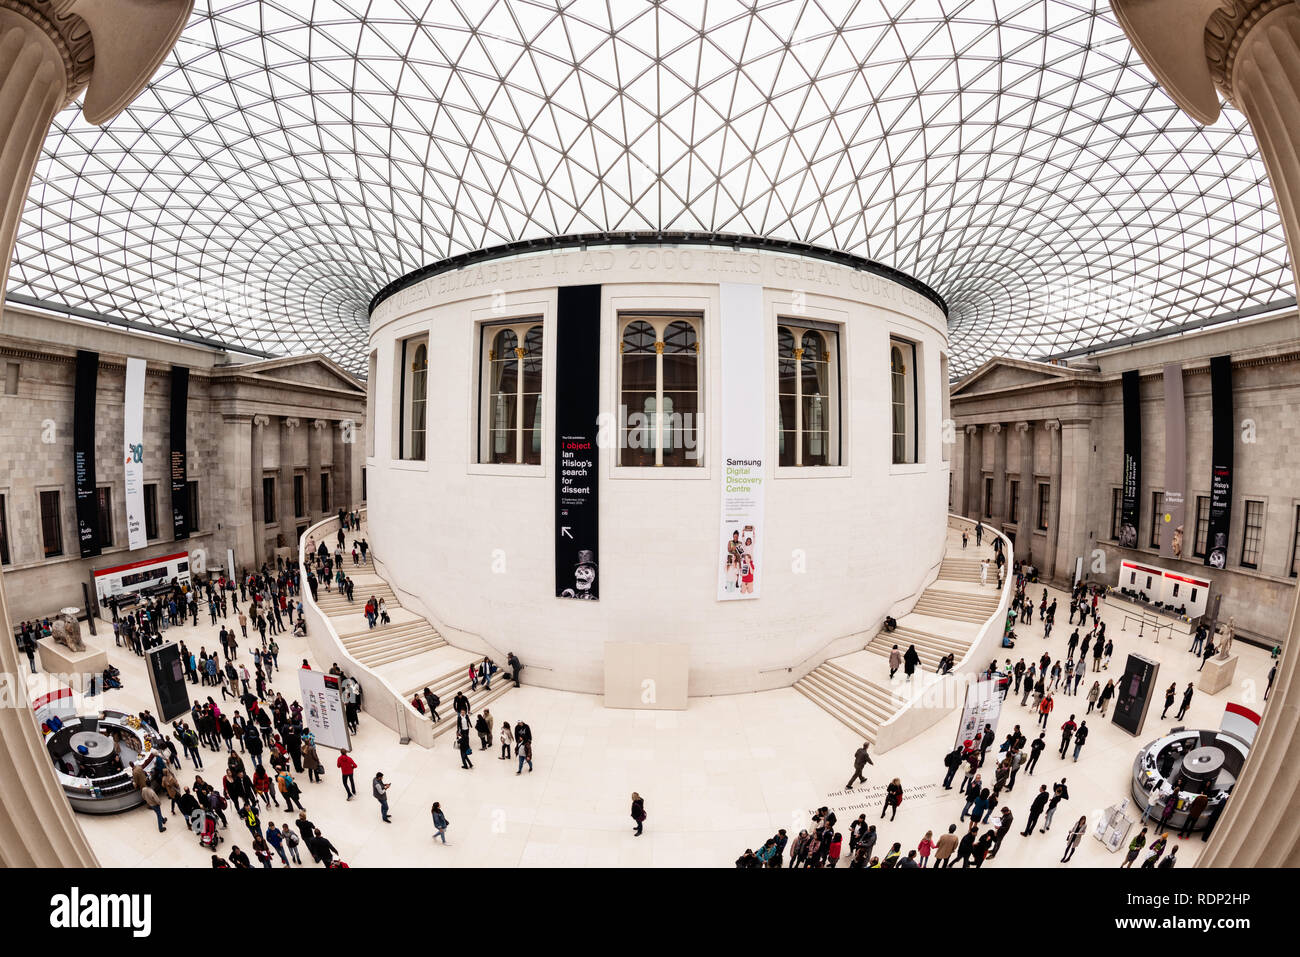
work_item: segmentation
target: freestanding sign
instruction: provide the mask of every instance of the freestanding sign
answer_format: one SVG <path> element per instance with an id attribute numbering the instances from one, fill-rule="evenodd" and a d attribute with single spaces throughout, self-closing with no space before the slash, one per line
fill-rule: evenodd
<path id="1" fill-rule="evenodd" d="M 986 723 L 996 732 L 1001 709 L 1002 697 L 998 691 L 998 679 L 981 676 L 972 684 L 968 684 L 956 743 L 959 747 L 966 741 L 974 739 L 975 735 L 982 733 Z"/>
<path id="2" fill-rule="evenodd" d="M 350 740 L 340 688 L 340 680 L 334 675 L 299 667 L 298 672 L 302 695 L 304 724 L 312 731 L 317 744 L 339 749 L 351 748 Z"/>
<path id="3" fill-rule="evenodd" d="M 555 597 L 598 600 L 599 521 L 597 436 L 599 409 L 599 329 L 601 289 L 600 285 L 562 286 L 557 292 L 556 381 L 562 384 L 556 391 L 555 499 Z"/>
<path id="4" fill-rule="evenodd" d="M 75 498 L 80 556 L 84 558 L 101 555 L 102 544 L 99 540 L 98 527 L 95 452 L 95 419 L 98 365 L 98 353 L 79 349 L 76 355 L 73 437 Z"/>
<path id="5" fill-rule="evenodd" d="M 1133 736 L 1140 735 L 1150 705 L 1151 695 L 1159 670 L 1159 663 L 1136 654 L 1129 654 L 1124 672 L 1117 685 L 1117 693 L 1112 722 Z"/>
<path id="6" fill-rule="evenodd" d="M 765 436 L 763 403 L 765 362 L 762 287 L 755 284 L 721 283 L 719 287 L 722 352 L 722 463 L 719 571 L 717 589 L 717 600 L 753 599 L 760 596 L 763 567 L 762 536 L 764 529 Z"/>
<path id="7" fill-rule="evenodd" d="M 143 474 L 145 449 L 143 435 L 143 403 L 145 384 L 146 361 L 142 359 L 128 358 L 126 368 L 124 412 L 124 448 L 125 500 L 129 549 L 135 550 L 147 546 Z"/>
<path id="8" fill-rule="evenodd" d="M 151 650 L 148 654 L 149 664 L 149 675 L 160 722 L 167 723 L 190 711 L 190 701 L 179 644 L 172 642 Z"/>

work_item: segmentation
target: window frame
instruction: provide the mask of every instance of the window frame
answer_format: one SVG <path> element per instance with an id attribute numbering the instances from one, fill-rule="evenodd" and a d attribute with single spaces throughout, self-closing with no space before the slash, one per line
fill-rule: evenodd
<path id="1" fill-rule="evenodd" d="M 1293 503 L 1294 522 L 1293 529 L 1293 541 L 1289 569 L 1289 577 L 1294 578 L 1300 577 L 1300 568 L 1298 568 L 1298 560 L 1300 560 L 1300 502 Z M 3 497 L 0 495 L 0 510 L 3 506 Z M 4 516 L 0 516 L 1 521 Z"/>
<path id="2" fill-rule="evenodd" d="M 891 441 L 891 466 L 924 465 L 921 449 L 921 411 L 919 366 L 922 356 L 920 342 L 890 332 L 887 355 L 889 375 L 890 429 Z M 899 397 L 901 391 L 903 430 L 898 432 L 897 412 L 900 406 Z M 902 368 L 901 374 L 895 369 L 894 350 L 898 350 Z M 900 438 L 903 451 L 900 457 Z"/>
<path id="3" fill-rule="evenodd" d="M 614 330 L 615 392 L 617 448 L 612 460 L 616 469 L 658 473 L 663 468 L 674 469 L 668 475 L 684 476 L 696 472 L 705 476 L 707 431 L 703 425 L 706 410 L 707 386 L 705 374 L 707 357 L 704 347 L 707 313 L 702 309 L 651 308 L 642 306 L 613 308 Z M 695 412 L 697 421 L 692 430 L 695 440 L 694 459 L 686 448 L 683 463 L 665 463 L 664 433 L 674 433 L 671 423 L 664 427 L 661 411 L 656 411 L 652 427 L 654 438 L 654 462 L 650 464 L 623 462 L 624 453 L 632 451 L 625 438 L 629 432 L 627 408 L 624 404 L 624 338 L 628 327 L 636 322 L 643 322 L 651 326 L 655 339 L 655 410 L 662 410 L 665 391 L 684 392 L 682 389 L 665 390 L 663 337 L 668 328 L 680 322 L 690 325 L 695 336 Z"/>
<path id="4" fill-rule="evenodd" d="M 319 474 L 321 513 L 328 513 L 332 511 L 332 470 L 328 469 L 322 469 Z"/>
<path id="5" fill-rule="evenodd" d="M 1020 481 L 1018 475 L 1017 477 L 1008 479 L 1008 513 L 1005 518 L 1008 523 L 1018 525 L 1019 521 L 1019 509 Z"/>
<path id="6" fill-rule="evenodd" d="M 1206 558 L 1208 554 L 1208 538 L 1210 507 L 1210 495 L 1194 495 L 1194 535 L 1192 549 L 1193 558 Z M 1202 523 L 1202 513 L 1205 517 Z M 1202 526 L 1205 530 L 1202 536 Z"/>
<path id="7" fill-rule="evenodd" d="M 1050 482 L 1037 482 L 1037 497 L 1036 508 L 1037 514 L 1036 531 L 1049 531 L 1049 521 L 1051 502 Z"/>
<path id="8" fill-rule="evenodd" d="M 295 472 L 292 477 L 292 491 L 294 511 L 294 518 L 299 519 L 307 517 L 307 499 L 306 476 L 304 472 Z"/>
<path id="9" fill-rule="evenodd" d="M 100 548 L 112 548 L 114 541 L 114 534 L 112 490 L 112 485 L 98 485 L 96 489 L 96 533 L 98 537 Z"/>
<path id="10" fill-rule="evenodd" d="M 1156 550 L 1160 550 L 1160 534 L 1164 509 L 1164 490 L 1151 490 L 1152 509 L 1149 548 Z"/>
<path id="11" fill-rule="evenodd" d="M 12 557 L 8 532 L 9 526 L 7 510 L 10 491 L 6 490 L 0 493 L 0 565 L 7 565 L 12 564 Z"/>
<path id="12" fill-rule="evenodd" d="M 1242 517 L 1242 540 L 1239 563 L 1241 567 L 1254 570 L 1258 569 L 1263 552 L 1264 534 L 1267 512 L 1267 504 L 1265 499 L 1243 499 Z M 1252 538 L 1252 529 L 1257 530 L 1257 535 L 1254 536 L 1255 544 L 1252 553 L 1253 561 L 1246 561 L 1247 550 Z M 1252 505 L 1258 506 L 1259 524 L 1252 526 L 1250 522 Z"/>
<path id="13" fill-rule="evenodd" d="M 42 556 L 45 561 L 65 555 L 65 538 L 62 523 L 62 505 L 61 490 L 57 488 L 37 489 L 38 503 L 38 512 L 41 524 L 41 539 Z M 46 508 L 47 496 L 53 496 L 53 507 L 52 514 Z M 50 543 L 51 530 L 56 540 L 52 551 Z"/>
<path id="14" fill-rule="evenodd" d="M 159 538 L 158 515 L 158 483 L 144 483 L 143 498 L 146 540 L 151 541 Z"/>
<path id="15" fill-rule="evenodd" d="M 775 402 L 773 406 L 776 468 L 801 471 L 808 468 L 827 469 L 841 468 L 845 465 L 843 348 L 844 324 L 803 316 L 791 316 L 782 309 L 776 313 L 773 341 L 774 359 Z M 821 336 L 825 349 L 829 392 L 826 407 L 830 420 L 825 430 L 828 447 L 826 463 L 803 461 L 804 434 L 812 432 L 803 427 L 804 370 L 801 364 L 804 350 L 804 338 L 810 333 Z M 782 397 L 791 394 L 782 392 L 781 364 L 785 360 L 796 364 L 794 401 L 795 419 L 794 428 L 786 428 L 781 413 Z M 793 434 L 793 462 L 782 462 L 782 444 L 787 433 Z M 790 334 L 793 343 L 792 354 L 788 360 L 781 353 L 781 334 L 783 329 Z"/>
<path id="16" fill-rule="evenodd" d="M 396 398 L 398 407 L 396 460 L 407 462 L 426 462 L 427 456 L 430 338 L 426 330 L 399 339 L 397 351 L 398 369 Z M 422 394 L 416 398 L 416 376 L 422 376 Z M 419 366 L 421 349 L 423 349 L 423 365 Z M 422 424 L 416 428 L 417 418 Z"/>
<path id="17" fill-rule="evenodd" d="M 548 367 L 548 321 L 545 312 L 530 310 L 508 318 L 487 320 L 478 323 L 477 372 L 478 400 L 474 415 L 476 440 L 475 445 L 474 464 L 491 470 L 514 469 L 536 469 L 542 466 L 548 447 L 546 433 Z M 514 425 L 507 429 L 493 429 L 493 366 L 498 359 L 495 354 L 495 340 L 505 331 L 510 331 L 515 335 L 516 363 L 514 395 L 515 407 Z M 534 393 L 524 391 L 525 379 L 523 363 L 533 357 L 519 354 L 533 329 L 539 329 L 538 350 L 535 360 L 538 364 L 538 391 Z M 509 431 L 514 439 L 514 455 L 511 461 L 491 461 L 494 432 Z M 536 394 L 533 420 L 536 427 L 525 428 L 524 408 L 528 396 Z M 525 436 L 534 433 L 536 438 L 537 449 L 535 453 L 525 448 Z M 535 454 L 536 461 L 527 460 Z"/>
<path id="18" fill-rule="evenodd" d="M 264 473 L 262 477 L 263 515 L 263 525 L 278 525 L 277 496 L 277 475 Z"/>
<path id="19" fill-rule="evenodd" d="M 200 497 L 198 480 L 190 480 L 186 481 L 186 491 L 189 507 L 189 530 L 191 534 L 200 530 L 201 526 L 200 519 Z"/>
<path id="20" fill-rule="evenodd" d="M 1122 524 L 1123 506 L 1123 489 L 1112 486 L 1111 508 L 1110 539 L 1116 542 L 1120 541 L 1120 532 Z"/>

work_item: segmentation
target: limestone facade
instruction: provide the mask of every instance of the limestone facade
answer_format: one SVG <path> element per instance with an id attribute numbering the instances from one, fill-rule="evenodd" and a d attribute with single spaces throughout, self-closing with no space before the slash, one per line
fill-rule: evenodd
<path id="1" fill-rule="evenodd" d="M 0 328 L 0 411 L 0 459 L 7 464 L 0 483 L 8 556 L 3 567 L 13 621 L 51 614 L 67 605 L 84 606 L 82 582 L 93 588 L 92 571 L 184 550 L 190 552 L 195 568 L 224 569 L 229 548 L 238 567 L 251 568 L 292 544 L 299 530 L 338 508 L 361 504 L 363 457 L 353 453 L 354 441 L 364 441 L 365 386 L 326 358 L 311 356 L 249 362 L 230 353 L 6 306 Z M 109 489 L 111 540 L 99 557 L 81 559 L 78 548 L 73 459 L 75 352 L 82 348 L 100 353 L 96 413 L 96 486 Z M 147 547 L 128 549 L 121 450 L 123 442 L 125 365 L 127 356 L 147 359 L 144 407 L 145 483 L 156 497 Z M 197 495 L 197 526 L 186 540 L 173 540 L 170 469 L 170 369 L 174 364 L 189 367 L 187 473 Z M 47 557 L 42 527 L 41 492 L 57 491 L 62 553 Z M 268 523 L 262 507 L 263 479 L 269 479 L 275 507 Z"/>
<path id="2" fill-rule="evenodd" d="M 1300 560 L 1300 358 L 1300 327 L 1291 313 L 1095 353 L 1064 365 L 995 358 L 952 387 L 951 399 L 956 437 L 952 507 L 965 516 L 982 518 L 1014 538 L 1017 557 L 1027 557 L 1054 582 L 1068 585 L 1081 558 L 1084 576 L 1113 585 L 1122 559 L 1137 559 L 1211 578 L 1223 602 L 1221 616 L 1235 615 L 1244 638 L 1281 644 L 1287 632 Z M 1224 353 L 1233 357 L 1234 468 L 1228 567 L 1223 570 L 1206 567 L 1195 534 L 1198 500 L 1207 509 L 1211 478 L 1212 416 L 1209 358 Z M 1165 490 L 1165 454 L 1163 366 L 1170 361 L 1182 363 L 1187 440 L 1187 561 L 1162 558 L 1152 540 L 1155 495 Z M 1121 373 L 1131 368 L 1141 373 L 1142 452 L 1139 539 L 1137 548 L 1121 548 L 1113 516 L 1122 474 L 1124 433 Z M 1263 503 L 1262 541 L 1256 555 L 1243 553 L 1247 502 Z"/>

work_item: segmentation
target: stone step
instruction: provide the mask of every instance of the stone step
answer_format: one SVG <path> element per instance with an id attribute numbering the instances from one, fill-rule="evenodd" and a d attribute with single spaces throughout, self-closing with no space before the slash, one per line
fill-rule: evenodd
<path id="1" fill-rule="evenodd" d="M 512 681 L 495 684 L 489 693 L 480 687 L 477 692 L 469 694 L 470 712 L 472 719 L 485 707 L 504 695 L 514 687 Z M 454 741 L 455 716 L 451 709 L 451 700 L 451 696 L 443 696 L 439 708 L 440 721 L 433 723 L 433 734 L 435 738 L 450 733 L 453 745 Z M 499 734 L 502 717 L 497 715 L 493 730 L 494 738 L 492 751 L 499 751 L 499 745 L 495 737 Z M 471 741 L 474 746 L 475 755 L 482 753 L 477 746 L 478 742 L 477 733 L 471 729 Z M 431 722 L 432 718 L 426 714 L 423 719 Z"/>
<path id="2" fill-rule="evenodd" d="M 830 699 L 824 696 L 822 692 L 803 678 L 793 685 L 794 689 L 827 713 L 855 732 L 860 737 L 874 745 L 878 726 L 867 724 L 857 717 L 851 715 Z"/>
<path id="3" fill-rule="evenodd" d="M 933 672 L 937 671 L 939 662 L 942 656 L 928 649 L 923 649 L 918 647 L 917 652 L 920 659 L 920 668 Z M 887 644 L 877 644 L 873 642 L 864 649 L 870 653 L 878 655 L 887 660 L 892 647 Z M 902 672 L 904 666 L 900 662 L 899 671 Z"/>
<path id="4" fill-rule="evenodd" d="M 441 637 L 437 637 L 381 650 L 370 650 L 358 653 L 353 656 L 360 663 L 370 668 L 417 655 L 448 645 Z"/>
<path id="5" fill-rule="evenodd" d="M 374 636 L 382 634 L 397 634 L 413 632 L 433 628 L 424 618 L 411 619 L 413 620 L 387 624 L 389 625 L 378 624 L 372 629 L 367 628 L 345 633 L 340 631 L 339 637 L 344 640 L 368 636 Z"/>
<path id="6" fill-rule="evenodd" d="M 409 643 L 424 640 L 431 637 L 440 638 L 440 634 L 426 623 L 422 628 L 404 631 L 399 633 L 363 634 L 342 640 L 342 644 L 351 652 L 360 651 L 381 647 L 386 647 L 405 642 Z"/>
<path id="7" fill-rule="evenodd" d="M 836 683 L 836 686 L 859 701 L 882 721 L 891 717 L 897 708 L 892 696 L 887 689 L 851 672 L 832 661 L 828 661 L 814 671 L 823 677 Z"/>

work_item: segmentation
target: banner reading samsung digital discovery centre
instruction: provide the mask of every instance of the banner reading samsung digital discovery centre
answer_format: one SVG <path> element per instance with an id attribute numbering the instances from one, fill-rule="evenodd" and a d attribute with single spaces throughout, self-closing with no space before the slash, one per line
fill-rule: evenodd
<path id="1" fill-rule="evenodd" d="M 764 526 L 764 362 L 762 287 L 754 284 L 722 283 L 719 287 L 720 301 L 721 351 L 722 479 L 718 600 L 750 599 L 760 597 L 763 568 L 762 541 Z"/>
<path id="2" fill-rule="evenodd" d="M 146 360 L 128 357 L 126 366 L 124 412 L 124 449 L 125 501 L 129 550 L 133 550 L 147 546 L 147 533 L 145 519 L 144 476 L 143 404 L 145 384 Z"/>

